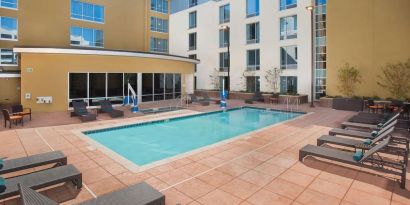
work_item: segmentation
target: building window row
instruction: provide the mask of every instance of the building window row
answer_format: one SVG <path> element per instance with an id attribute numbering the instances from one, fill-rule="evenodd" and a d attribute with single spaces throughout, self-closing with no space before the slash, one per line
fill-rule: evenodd
<path id="1" fill-rule="evenodd" d="M 0 51 L 0 66 L 5 66 L 16 65 L 18 64 L 17 60 L 17 56 L 16 53 L 13 52 L 13 49 L 9 49 L 1 48 Z"/>
<path id="2" fill-rule="evenodd" d="M 168 14 L 168 0 L 151 0 L 151 10 L 154 11 L 162 13 Z"/>
<path id="3" fill-rule="evenodd" d="M 220 24 L 229 22 L 230 20 L 230 4 L 225 4 L 227 5 L 220 6 L 219 11 L 219 22 Z"/>
<path id="4" fill-rule="evenodd" d="M 89 3 L 78 1 L 80 0 L 71 0 L 71 18 L 74 19 L 89 21 L 101 23 L 104 23 L 104 6 L 96 4 Z"/>
<path id="5" fill-rule="evenodd" d="M 297 59 L 298 57 L 297 46 L 286 46 L 280 48 L 280 68 L 283 69 L 296 69 L 297 67 Z"/>
<path id="6" fill-rule="evenodd" d="M 297 38 L 297 15 L 292 15 L 294 16 L 289 16 L 280 18 L 280 40 L 288 39 L 292 39 Z"/>
<path id="7" fill-rule="evenodd" d="M 154 17 L 151 17 L 151 31 L 159 32 L 168 33 L 168 20 Z"/>
<path id="8" fill-rule="evenodd" d="M 247 50 L 247 69 L 248 71 L 252 71 L 259 70 L 260 68 L 260 50 L 258 49 L 254 49 L 252 50 Z"/>
<path id="9" fill-rule="evenodd" d="M 249 44 L 259 43 L 260 39 L 260 29 L 259 22 L 255 22 L 257 23 L 251 23 L 246 25 L 246 43 Z"/>
<path id="10" fill-rule="evenodd" d="M 259 0 L 246 0 L 246 16 L 248 17 L 259 16 L 259 9 L 260 5 Z"/>
<path id="11" fill-rule="evenodd" d="M 0 16 L 0 39 L 3 40 L 17 40 L 18 38 L 18 32 L 17 28 L 18 26 L 17 19 L 15 18 Z"/>
<path id="12" fill-rule="evenodd" d="M 156 52 L 160 52 L 167 53 L 168 51 L 168 39 L 163 39 L 151 37 L 150 42 L 150 47 L 151 51 Z"/>
<path id="13" fill-rule="evenodd" d="M 71 32 L 70 37 L 71 45 L 75 46 L 94 47 L 104 47 L 104 32 L 101 30 L 89 28 L 87 28 L 72 26 L 71 28 Z"/>
<path id="14" fill-rule="evenodd" d="M 190 33 L 189 36 L 189 50 L 196 50 L 197 48 L 197 34 L 196 32 L 194 33 Z"/>
<path id="15" fill-rule="evenodd" d="M 279 4 L 280 10 L 284 10 L 297 7 L 297 0 L 280 0 L 280 6 Z"/>
<path id="16" fill-rule="evenodd" d="M 18 7 L 18 1 L 16 0 L 0 0 L 0 8 L 15 9 L 19 8 Z"/>
<path id="17" fill-rule="evenodd" d="M 198 0 L 189 0 L 189 7 L 193 7 L 197 5 L 198 5 Z"/>
<path id="18" fill-rule="evenodd" d="M 196 28 L 197 26 L 197 12 L 195 11 L 191 12 L 189 14 L 189 29 Z"/>

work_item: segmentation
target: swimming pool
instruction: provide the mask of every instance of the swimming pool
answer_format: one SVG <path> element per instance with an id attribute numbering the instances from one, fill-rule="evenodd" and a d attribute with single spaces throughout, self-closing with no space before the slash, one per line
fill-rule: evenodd
<path id="1" fill-rule="evenodd" d="M 297 117 L 303 114 L 253 108 L 249 107 L 244 107 L 221 111 L 171 119 L 125 126 L 121 127 L 84 132 L 87 136 L 125 158 L 139 166 L 145 165 L 168 158 L 229 139 L 252 131 Z"/>

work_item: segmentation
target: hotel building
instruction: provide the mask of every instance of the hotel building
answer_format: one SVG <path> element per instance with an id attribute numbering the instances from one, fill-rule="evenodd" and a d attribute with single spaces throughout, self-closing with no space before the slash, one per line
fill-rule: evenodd
<path id="1" fill-rule="evenodd" d="M 0 104 L 20 103 L 27 107 L 31 107 L 34 112 L 43 111 L 60 111 L 69 109 L 73 100 L 85 100 L 89 106 L 94 106 L 102 99 L 107 99 L 116 104 L 121 104 L 123 98 L 127 93 L 128 81 L 137 93 L 140 102 L 150 102 L 177 98 L 184 92 L 193 92 L 193 79 L 194 67 L 198 60 L 169 54 L 168 35 L 169 2 L 165 0 L 57 0 L 0 0 L 0 47 L 1 51 L 0 80 Z"/>

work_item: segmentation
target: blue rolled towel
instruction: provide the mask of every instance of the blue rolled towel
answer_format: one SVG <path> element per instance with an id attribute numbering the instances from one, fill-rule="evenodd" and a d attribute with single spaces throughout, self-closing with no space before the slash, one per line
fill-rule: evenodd
<path id="1" fill-rule="evenodd" d="M 358 162 L 359 161 L 361 160 L 363 156 L 363 152 L 359 150 L 357 150 L 353 156 L 353 159 Z"/>
<path id="2" fill-rule="evenodd" d="M 378 135 L 378 131 L 373 131 L 370 133 L 372 134 L 370 135 L 374 137 Z"/>
<path id="3" fill-rule="evenodd" d="M 0 193 L 2 193 L 6 190 L 6 186 L 5 179 L 2 177 L 0 177 Z"/>
<path id="4" fill-rule="evenodd" d="M 370 139 L 365 139 L 363 142 L 363 144 L 368 145 L 372 144 L 372 140 Z"/>
<path id="5" fill-rule="evenodd" d="M 378 122 L 377 127 L 383 127 L 384 123 L 379 123 Z"/>
<path id="6" fill-rule="evenodd" d="M 0 159 L 0 169 L 4 168 L 3 167 L 4 161 L 3 159 Z"/>

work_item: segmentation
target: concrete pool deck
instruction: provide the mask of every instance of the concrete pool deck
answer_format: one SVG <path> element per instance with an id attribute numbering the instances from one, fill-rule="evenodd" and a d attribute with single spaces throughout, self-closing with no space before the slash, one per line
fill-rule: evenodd
<path id="1" fill-rule="evenodd" d="M 317 107 L 313 109 L 304 104 L 299 110 L 313 113 L 298 119 L 257 131 L 238 139 L 152 168 L 138 173 L 130 171 L 115 160 L 76 135 L 73 131 L 86 128 L 95 128 L 125 123 L 217 110 L 218 105 L 204 106 L 193 105 L 189 109 L 174 112 L 111 120 L 102 115 L 98 121 L 87 123 L 71 123 L 55 126 L 58 116 L 63 119 L 68 114 L 49 114 L 54 117 L 53 124 L 0 131 L 0 155 L 13 158 L 61 149 L 68 157 L 68 162 L 75 165 L 83 174 L 84 189 L 78 191 L 73 189 L 71 184 L 64 184 L 42 191 L 49 197 L 64 204 L 74 204 L 145 180 L 166 195 L 166 204 L 230 204 L 254 205 L 271 204 L 357 204 L 387 204 L 410 204 L 409 180 L 407 180 L 407 190 L 402 190 L 392 177 L 378 172 L 320 160 L 308 156 L 303 163 L 298 161 L 298 150 L 306 144 L 316 144 L 316 140 L 320 135 L 325 134 L 333 127 L 337 127 L 355 113 Z M 19 199 L 10 199 L 0 203 L 0 205 L 16 204 Z M 245 105 L 240 101 L 230 101 L 231 105 L 238 106 Z M 258 107 L 277 107 L 267 104 L 254 104 Z M 46 115 L 41 118 L 48 119 Z"/>

